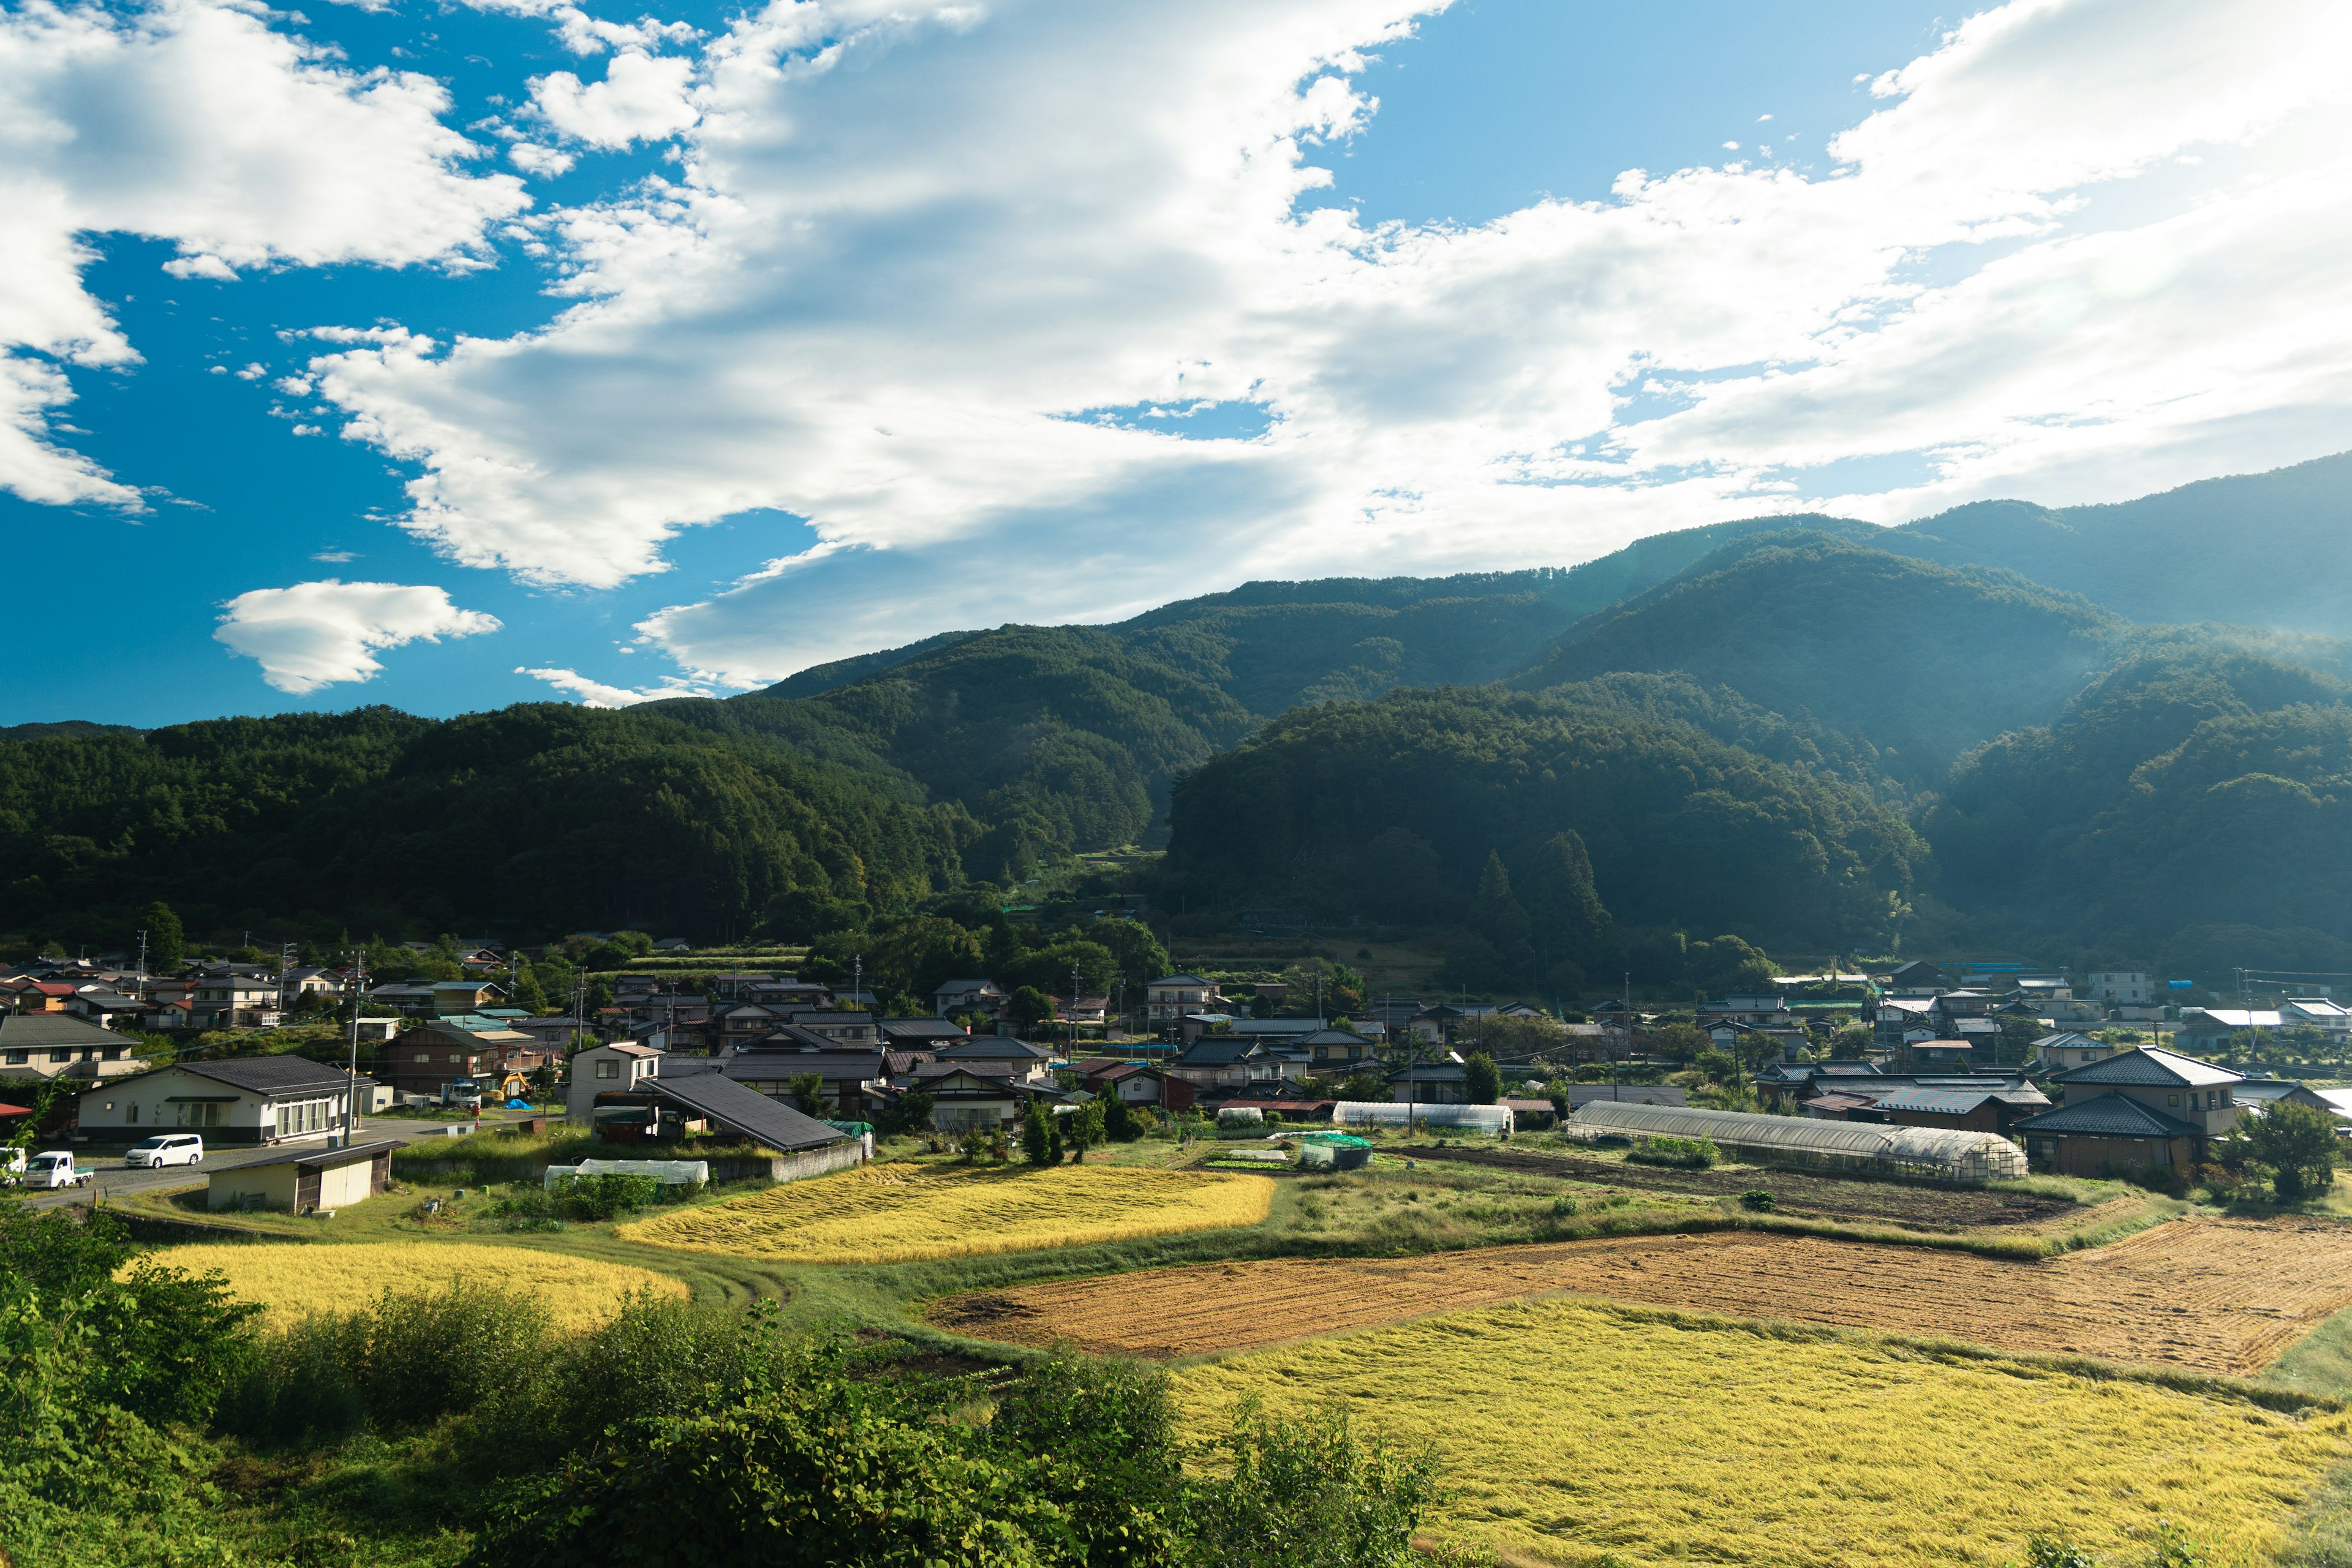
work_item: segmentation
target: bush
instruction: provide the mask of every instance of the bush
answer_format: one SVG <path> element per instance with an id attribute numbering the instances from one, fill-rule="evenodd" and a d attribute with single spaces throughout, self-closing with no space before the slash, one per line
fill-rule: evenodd
<path id="1" fill-rule="evenodd" d="M 1646 1137 L 1640 1140 L 1626 1156 L 1629 1162 L 1648 1165 L 1678 1168 L 1709 1168 L 1720 1163 L 1722 1152 L 1709 1140 L 1691 1140 L 1665 1137 Z"/>
<path id="2" fill-rule="evenodd" d="M 1775 1196 L 1769 1191 L 1758 1189 L 1745 1192 L 1740 1194 L 1739 1202 L 1744 1209 L 1760 1212 L 1772 1210 L 1775 1206 Z"/>
<path id="3" fill-rule="evenodd" d="M 1345 1415 L 1336 1411 L 1298 1422 L 1268 1421 L 1252 1404 L 1243 1405 L 1227 1433 L 1199 1455 L 1213 1476 L 1195 1488 L 1192 1511 L 1203 1560 L 1234 1568 L 1298 1568 L 1331 1563 L 1359 1568 L 1403 1568 L 1413 1561 L 1411 1539 L 1436 1497 L 1435 1457 L 1426 1452 L 1408 1456 L 1356 1436 Z"/>

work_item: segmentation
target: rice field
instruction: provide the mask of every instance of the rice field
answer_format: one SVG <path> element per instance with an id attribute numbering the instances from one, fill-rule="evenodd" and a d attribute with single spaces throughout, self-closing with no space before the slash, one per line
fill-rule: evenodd
<path id="1" fill-rule="evenodd" d="M 275 1327 L 312 1312 L 353 1310 L 369 1305 L 387 1291 L 437 1291 L 458 1280 L 534 1293 L 545 1300 L 559 1329 L 586 1329 L 610 1316 L 625 1295 L 643 1289 L 683 1299 L 688 1292 L 684 1282 L 646 1268 L 523 1247 L 450 1242 L 404 1242 L 357 1245 L 194 1244 L 154 1253 L 155 1261 L 199 1275 L 215 1269 L 224 1274 L 236 1296 L 265 1305 Z"/>
<path id="2" fill-rule="evenodd" d="M 1188 1426 L 1202 1436 L 1244 1394 L 1261 1395 L 1269 1412 L 1291 1414 L 1330 1401 L 1397 1443 L 1436 1447 L 1450 1491 L 1431 1533 L 1567 1564 L 1724 1563 L 1881 1568 L 2022 1562 L 2029 1533 L 2063 1535 L 2107 1561 L 2145 1561 L 2159 1519 L 2184 1526 L 2219 1565 L 2274 1561 L 2287 1512 L 2329 1468 L 2352 1458 L 2352 1415 L 2283 1415 L 2228 1398 L 2067 1375 L 2012 1362 L 1948 1362 L 1852 1339 L 1780 1337 L 1731 1326 L 1675 1324 L 1643 1311 L 1557 1300 L 1464 1312 L 1197 1365 L 1177 1374 Z"/>
<path id="3" fill-rule="evenodd" d="M 2340 1223 L 2320 1220 L 2188 1220 L 2162 1225 L 2112 1245 L 2037 1263 L 1990 1258 L 1961 1252 L 1738 1232 L 1538 1244 L 1404 1258 L 1235 1262 L 1045 1282 L 941 1300 L 929 1310 L 933 1323 L 980 1337 L 1037 1344 L 1066 1337 L 1097 1352 L 1170 1358 L 1252 1347 L 1526 1297 L 1564 1292 L 1735 1317 L 1793 1320 L 2038 1352 L 2078 1353 L 2228 1373 L 2252 1373 L 2352 1300 L 2352 1247 Z"/>
<path id="4" fill-rule="evenodd" d="M 1269 1212 L 1275 1184 L 1265 1176 L 1213 1174 L 1104 1165 L 988 1169 L 892 1163 L 866 1166 L 712 1205 L 679 1210 L 625 1225 L 615 1233 L 625 1239 L 651 1246 L 808 1264 L 885 1263 L 1067 1247 L 1258 1224 Z"/>

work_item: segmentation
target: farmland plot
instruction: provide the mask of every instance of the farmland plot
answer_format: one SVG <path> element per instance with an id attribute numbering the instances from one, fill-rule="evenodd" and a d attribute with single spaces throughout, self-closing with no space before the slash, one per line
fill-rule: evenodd
<path id="1" fill-rule="evenodd" d="M 2032 1264 L 1957 1252 L 1738 1232 L 1543 1244 L 1384 1259 L 1276 1260 L 1199 1266 L 1023 1286 L 937 1302 L 930 1321 L 960 1332 L 1034 1345 L 1066 1338 L 1097 1352 L 1168 1358 L 1255 1346 L 1523 1297 L 1561 1292 L 1741 1318 L 1786 1319 L 2042 1352 L 2080 1353 L 2222 1373 L 2252 1373 L 2352 1299 L 2352 1231 L 2331 1222 L 2206 1220 L 2169 1223 L 2112 1246 Z"/>
<path id="2" fill-rule="evenodd" d="M 689 1291 L 682 1281 L 640 1268 L 519 1247 L 420 1241 L 342 1245 L 201 1244 L 173 1247 L 153 1255 L 157 1262 L 200 1275 L 217 1268 L 239 1299 L 263 1303 L 275 1326 L 312 1312 L 343 1312 L 369 1307 L 388 1289 L 403 1292 L 439 1291 L 456 1282 L 492 1286 L 537 1295 L 546 1302 L 559 1328 L 586 1329 L 610 1316 L 625 1297 L 640 1289 L 683 1299 Z"/>
<path id="3" fill-rule="evenodd" d="M 672 1212 L 619 1227 L 621 1238 L 652 1246 L 810 1264 L 895 1262 L 1079 1245 L 1253 1225 L 1267 1217 L 1275 1187 L 1271 1178 L 1098 1165 L 1002 1169 L 887 1164 L 867 1166 L 713 1205 Z"/>
<path id="4" fill-rule="evenodd" d="M 1858 1568 L 2020 1562 L 2032 1532 L 2066 1536 L 2107 1562 L 2145 1561 L 2159 1518 L 2185 1525 L 2219 1564 L 2273 1561 L 2284 1538 L 2283 1516 L 2327 1468 L 2352 1456 L 2352 1417 L 2339 1412 L 2287 1416 L 2230 1399 L 2000 1362 L 1953 1363 L 1849 1341 L 1779 1339 L 1742 1329 L 1664 1322 L 1631 1311 L 1558 1300 L 1449 1315 L 1189 1368 L 1177 1375 L 1189 1426 L 1201 1434 L 1243 1394 L 1261 1394 L 1270 1413 L 1291 1414 L 1330 1401 L 1396 1442 L 1435 1447 L 1450 1491 L 1433 1531 L 1563 1563 L 1781 1564 Z"/>

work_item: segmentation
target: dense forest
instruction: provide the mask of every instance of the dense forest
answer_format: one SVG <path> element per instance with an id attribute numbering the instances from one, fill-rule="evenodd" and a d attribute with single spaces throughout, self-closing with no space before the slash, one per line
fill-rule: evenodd
<path id="1" fill-rule="evenodd" d="M 79 722 L 0 729 L 0 938 L 118 942 L 157 899 L 205 931 L 292 921 L 307 932 L 660 927 L 703 938 L 955 928 L 957 939 L 895 966 L 901 984 L 977 955 L 1002 893 L 1075 853 L 1164 842 L 1171 853 L 1147 894 L 1202 912 L 1274 910 L 1450 929 L 1460 973 L 1537 987 L 1584 970 L 1746 963 L 1716 938 L 1822 949 L 1967 940 L 2197 964 L 2352 965 L 2352 909 L 2339 897 L 2352 848 L 2352 646 L 2319 634 L 2347 625 L 2349 456 L 2095 509 L 1988 502 L 1891 531 L 1832 517 L 1758 518 L 1654 537 L 1570 570 L 1250 584 L 1107 626 L 962 631 L 804 672 L 761 692 L 600 712 L 538 703 L 436 722 L 382 709 L 133 730 Z M 1093 951 L 1028 961 L 1103 973 L 1129 965 Z"/>

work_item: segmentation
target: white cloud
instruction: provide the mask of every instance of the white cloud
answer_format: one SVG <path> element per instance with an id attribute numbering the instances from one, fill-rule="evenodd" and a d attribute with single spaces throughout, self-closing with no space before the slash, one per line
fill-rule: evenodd
<path id="1" fill-rule="evenodd" d="M 939 4 L 774 4 L 711 43 L 691 79 L 674 60 L 643 121 L 592 89 L 545 79 L 541 111 L 585 142 L 663 133 L 700 110 L 679 179 L 626 201 L 565 212 L 541 231 L 569 265 L 573 309 L 543 332 L 433 351 L 404 341 L 320 362 L 320 395 L 355 415 L 352 432 L 422 466 L 408 526 L 459 561 L 546 583 L 606 586 L 654 570 L 676 529 L 762 508 L 809 520 L 824 542 L 712 600 L 660 612 L 643 628 L 683 663 L 747 680 L 972 619 L 1100 616 L 1253 575 L 1449 569 L 1576 559 L 1658 528 L 1801 504 L 1805 469 L 1869 455 L 1926 453 L 1933 484 L 1851 502 L 1879 514 L 1996 491 L 2106 498 L 2341 446 L 2352 331 L 2338 255 L 2352 228 L 2335 161 L 2348 126 L 2333 66 L 2352 41 L 2352 9 L 2287 0 L 2223 13 L 2186 0 L 2029 0 L 1970 19 L 1933 53 L 1874 79 L 1882 108 L 1833 142 L 1829 174 L 1734 166 L 1622 177 L 1610 201 L 1541 204 L 1477 228 L 1367 227 L 1342 209 L 1297 214 L 1305 142 L 1360 133 L 1373 109 L 1349 84 L 1361 48 L 1398 38 L 1412 0 L 1216 0 L 1176 11 L 1011 0 L 981 11 Z M 1256 441 L 1185 441 L 1178 420 L 1075 421 L 1079 410 L 1259 399 L 1277 419 Z M 2160 165 L 2172 184 L 2121 206 L 2107 193 Z M 2227 166 L 2181 171 L 2177 154 L 2220 147 Z M 1963 281 L 1932 289 L 1916 279 L 1926 256 Z"/>
<path id="2" fill-rule="evenodd" d="M 543 178 L 556 177 L 569 172 L 578 160 L 573 154 L 529 142 L 518 142 L 509 147 L 509 157 L 515 165 L 529 174 Z"/>
<path id="3" fill-rule="evenodd" d="M 352 71 L 332 54 L 274 29 L 260 7 L 204 0 L 162 0 L 131 13 L 32 1 L 0 14 L 0 487 L 32 500 L 141 506 L 136 488 L 53 441 L 52 412 L 72 395 L 59 365 L 129 367 L 140 360 L 104 305 L 82 289 L 86 234 L 117 232 L 172 240 L 182 252 L 164 269 L 180 279 L 228 280 L 253 266 L 364 261 L 397 266 L 450 258 L 478 244 L 484 225 L 526 205 L 513 175 L 467 175 L 457 165 L 475 149 L 437 120 L 449 103 L 444 89 L 422 75 Z"/>
<path id="4" fill-rule="evenodd" d="M 604 80 L 585 85 L 571 71 L 558 71 L 531 81 L 532 102 L 541 117 L 562 135 L 602 148 L 625 148 L 639 140 L 658 140 L 692 127 L 698 115 L 688 89 L 694 64 L 682 57 L 655 57 L 633 48 L 616 55 L 608 62 Z"/>
<path id="5" fill-rule="evenodd" d="M 304 696 L 331 683 L 369 680 L 383 668 L 374 654 L 415 641 L 485 634 L 499 629 L 500 622 L 488 614 L 459 609 L 440 586 L 343 582 L 331 578 L 277 589 L 254 589 L 228 602 L 215 637 L 237 654 L 259 661 L 268 685 L 289 693 Z"/>
<path id="6" fill-rule="evenodd" d="M 542 668 L 517 667 L 515 673 L 529 675 L 576 698 L 583 706 L 598 709 L 621 709 L 656 700 L 712 695 L 713 686 L 708 681 L 684 677 L 667 677 L 660 688 L 629 689 L 599 682 L 566 668 Z"/>

